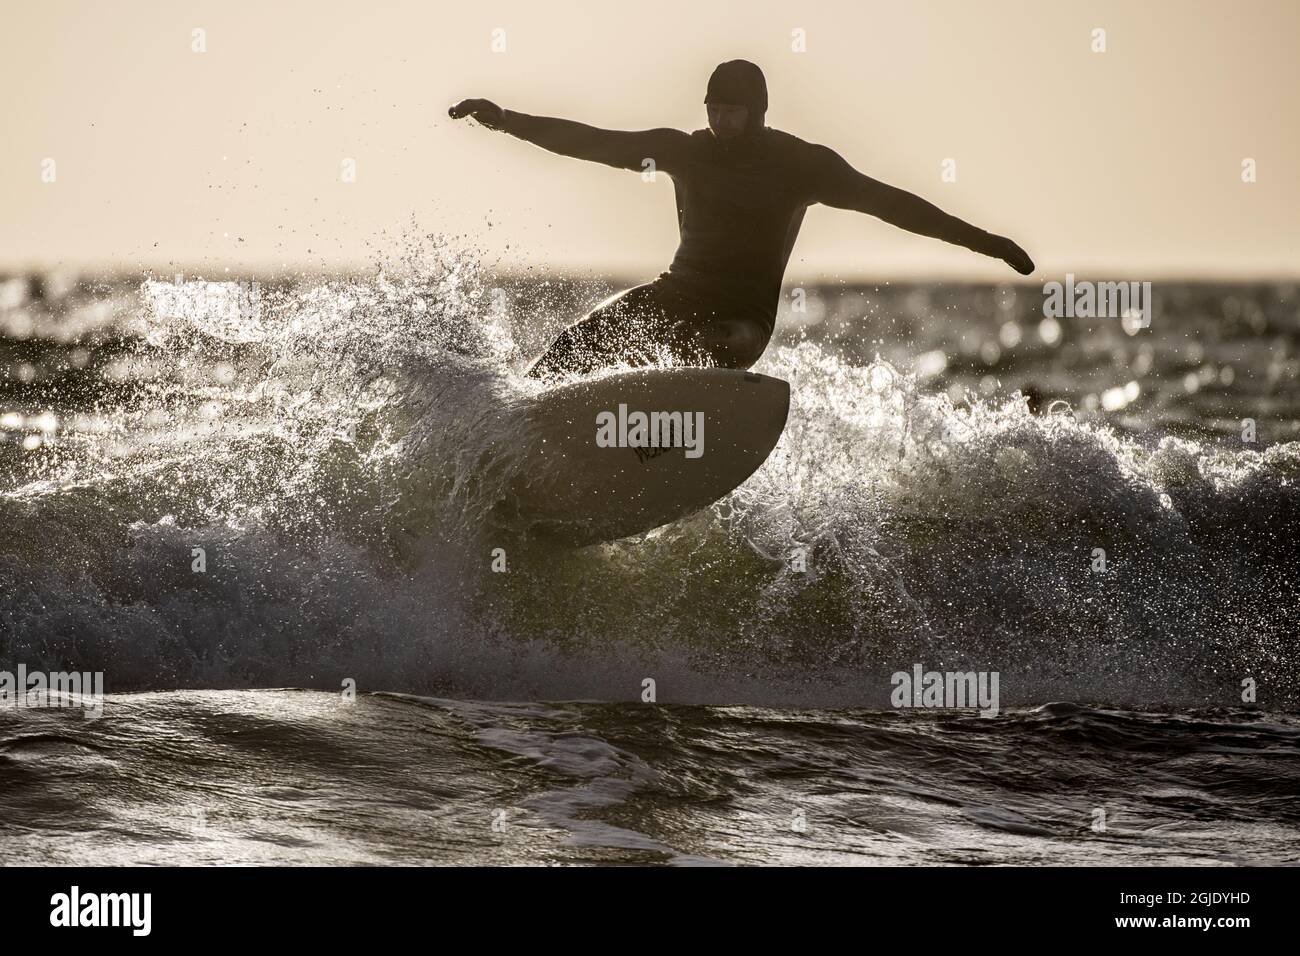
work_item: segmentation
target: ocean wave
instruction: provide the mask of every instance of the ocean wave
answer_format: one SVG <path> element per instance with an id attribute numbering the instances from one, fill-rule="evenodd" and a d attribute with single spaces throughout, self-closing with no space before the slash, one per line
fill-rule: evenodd
<path id="1" fill-rule="evenodd" d="M 1300 442 L 1253 450 L 1159 434 L 1121 434 L 1103 422 L 1076 418 L 1063 403 L 1037 415 L 1022 396 L 930 393 L 918 377 L 881 359 L 856 363 L 825 342 L 774 347 L 757 370 L 792 382 L 791 418 L 776 452 L 748 482 L 708 510 L 643 536 L 576 551 L 558 550 L 501 518 L 520 443 L 521 406 L 540 386 L 521 377 L 520 318 L 507 315 L 474 257 L 437 242 L 367 279 L 326 280 L 257 291 L 227 283 L 145 281 L 132 345 L 114 360 L 117 399 L 96 407 L 96 426 L 47 443 L 0 496 L 0 658 L 39 667 L 104 670 L 113 690 L 337 684 L 347 677 L 390 691 L 635 699 L 650 675 L 669 699 L 886 705 L 890 673 L 913 666 L 1001 671 L 1004 696 L 1024 705 L 1061 697 L 1135 704 L 1236 703 L 1246 678 L 1272 703 L 1294 702 L 1298 590 L 1290 543 L 1300 531 Z M 506 572 L 492 570 L 497 548 L 506 556 Z"/>

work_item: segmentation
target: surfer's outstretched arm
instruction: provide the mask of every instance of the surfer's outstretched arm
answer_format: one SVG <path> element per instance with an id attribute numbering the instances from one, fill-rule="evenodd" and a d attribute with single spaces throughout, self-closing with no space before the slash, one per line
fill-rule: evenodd
<path id="1" fill-rule="evenodd" d="M 817 200 L 829 206 L 866 213 L 911 232 L 943 240 L 1004 261 L 1021 274 L 1029 275 L 1035 266 L 1028 254 L 1010 239 L 989 233 L 949 214 L 916 195 L 873 179 L 859 172 L 833 150 L 817 146 L 818 154 L 815 171 Z"/>
<path id="2" fill-rule="evenodd" d="M 449 112 L 453 119 L 470 114 L 485 125 L 505 132 L 555 153 L 625 169 L 642 170 L 647 159 L 652 160 L 658 169 L 670 171 L 690 141 L 687 133 L 668 128 L 639 131 L 619 131 L 603 129 L 570 120 L 532 115 L 503 109 L 486 100 L 467 100 L 452 107 Z"/>

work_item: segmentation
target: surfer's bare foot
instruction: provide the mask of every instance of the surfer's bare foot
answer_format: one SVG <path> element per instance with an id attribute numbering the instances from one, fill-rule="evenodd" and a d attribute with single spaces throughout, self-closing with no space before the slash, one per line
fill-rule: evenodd
<path id="1" fill-rule="evenodd" d="M 470 116 L 485 126 L 493 129 L 498 128 L 502 121 L 504 110 L 489 100 L 478 98 L 472 98 L 463 100 L 449 108 L 449 116 L 454 119 Z"/>

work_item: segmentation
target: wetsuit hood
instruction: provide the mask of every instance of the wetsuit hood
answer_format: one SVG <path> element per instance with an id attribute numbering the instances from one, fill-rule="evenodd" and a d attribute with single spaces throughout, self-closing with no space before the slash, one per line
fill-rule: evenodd
<path id="1" fill-rule="evenodd" d="M 768 104 L 767 86 L 761 69 L 754 63 L 744 60 L 734 60 L 721 63 L 715 69 L 709 79 L 704 102 L 747 106 L 749 113 L 745 129 L 739 138 L 749 139 L 764 128 L 765 114 Z"/>

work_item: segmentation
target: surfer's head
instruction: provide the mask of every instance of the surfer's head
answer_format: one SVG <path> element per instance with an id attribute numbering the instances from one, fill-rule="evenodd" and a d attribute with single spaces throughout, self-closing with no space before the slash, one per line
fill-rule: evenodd
<path id="1" fill-rule="evenodd" d="M 766 82 L 761 69 L 753 63 L 745 60 L 731 60 L 716 66 L 709 80 L 704 102 L 708 108 L 709 125 L 716 139 L 725 140 L 750 135 L 763 128 L 768 101 Z"/>

